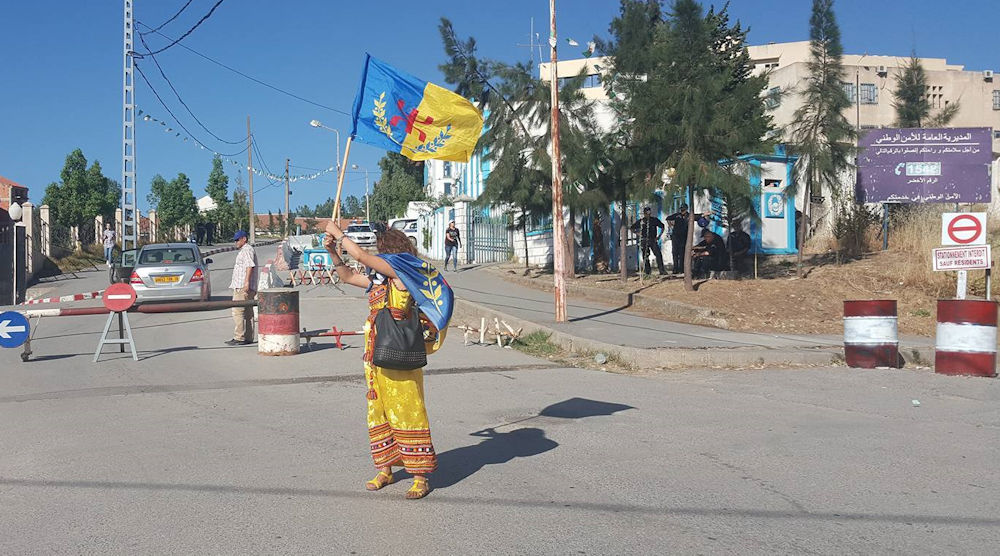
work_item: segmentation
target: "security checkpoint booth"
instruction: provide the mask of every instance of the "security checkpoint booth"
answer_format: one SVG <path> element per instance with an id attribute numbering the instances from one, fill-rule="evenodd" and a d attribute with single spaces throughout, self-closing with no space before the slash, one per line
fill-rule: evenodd
<path id="1" fill-rule="evenodd" d="M 753 207 L 760 220 L 749 218 L 743 220 L 742 226 L 752 239 L 750 254 L 784 255 L 797 253 L 796 227 L 797 223 L 797 214 L 794 197 L 789 196 L 788 190 L 794 185 L 794 166 L 799 157 L 787 154 L 779 146 L 772 155 L 753 154 L 740 156 L 735 161 L 721 161 L 722 166 L 736 166 L 735 171 L 746 172 L 754 194 L 752 200 Z M 708 229 L 729 242 L 728 211 L 724 199 L 710 188 L 696 190 L 691 210 L 697 217 L 711 211 L 711 217 L 698 219 L 694 229 L 693 241 L 696 245 L 701 239 L 702 230 Z M 654 214 L 661 218 L 678 211 L 680 206 L 687 203 L 687 195 L 676 195 L 669 199 L 660 198 L 654 205 Z"/>

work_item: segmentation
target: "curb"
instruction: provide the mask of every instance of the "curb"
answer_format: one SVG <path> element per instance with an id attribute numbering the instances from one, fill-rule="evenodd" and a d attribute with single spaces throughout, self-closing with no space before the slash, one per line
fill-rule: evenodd
<path id="1" fill-rule="evenodd" d="M 842 366 L 844 362 L 843 348 L 820 347 L 785 350 L 758 348 L 640 348 L 613 344 L 579 337 L 556 330 L 550 327 L 525 320 L 470 301 L 456 299 L 452 323 L 463 321 L 476 326 L 484 316 L 488 321 L 497 318 L 516 328 L 523 328 L 526 333 L 541 331 L 550 335 L 550 341 L 572 353 L 583 354 L 603 353 L 617 358 L 630 368 L 643 370 L 664 369 L 686 369 L 701 367 L 737 368 L 755 366 L 769 366 L 781 368 L 812 366 Z M 934 348 L 900 346 L 900 353 L 906 362 L 921 366 L 931 366 L 934 356 Z"/>
<path id="2" fill-rule="evenodd" d="M 676 301 L 658 298 L 635 292 L 620 292 L 566 282 L 567 292 L 591 301 L 621 305 L 633 310 L 654 312 L 678 321 L 724 329 L 730 329 L 727 320 L 721 317 L 713 310 Z M 486 270 L 509 281 L 540 291 L 553 292 L 554 286 L 550 283 L 542 282 L 513 273 L 492 268 Z"/>

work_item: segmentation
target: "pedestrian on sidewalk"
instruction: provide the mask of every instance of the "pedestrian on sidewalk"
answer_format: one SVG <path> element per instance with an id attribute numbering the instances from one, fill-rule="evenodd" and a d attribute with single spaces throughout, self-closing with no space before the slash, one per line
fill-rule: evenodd
<path id="1" fill-rule="evenodd" d="M 233 237 L 238 252 L 234 266 L 231 284 L 230 286 L 233 290 L 233 301 L 253 300 L 256 294 L 257 282 L 257 257 L 254 249 L 248 242 L 248 234 L 242 230 L 238 230 Z M 232 313 L 235 326 L 233 338 L 224 343 L 232 346 L 252 344 L 254 332 L 254 315 L 252 307 L 232 307 Z"/>
<path id="2" fill-rule="evenodd" d="M 453 269 L 457 271 L 458 250 L 461 245 L 460 231 L 456 228 L 455 221 L 450 221 L 445 233 L 445 249 L 446 255 L 444 265 L 445 271 L 450 257 L 454 257 L 453 265 Z"/>
<path id="3" fill-rule="evenodd" d="M 107 223 L 102 236 L 104 251 L 104 258 L 109 269 L 112 263 L 112 251 L 116 244 L 116 234 L 112 227 L 112 223 Z"/>
<path id="4" fill-rule="evenodd" d="M 424 397 L 422 369 L 397 370 L 374 365 L 374 355 L 377 333 L 376 316 L 387 307 L 396 321 L 412 318 L 415 305 L 424 330 L 425 351 L 431 354 L 439 348 L 445 337 L 453 306 L 451 289 L 435 269 L 417 257 L 414 245 L 404 233 L 395 229 L 376 232 L 377 256 L 360 247 L 332 222 L 327 227 L 323 243 L 342 282 L 368 290 L 369 314 L 364 325 L 364 368 L 367 385 L 367 420 L 371 453 L 378 474 L 365 484 L 368 491 L 379 490 L 395 481 L 392 466 L 401 466 L 413 476 L 413 483 L 405 495 L 407 499 L 421 499 L 431 491 L 427 476 L 437 469 L 437 459 L 431 439 Z M 367 275 L 356 272 L 345 264 L 341 256 L 341 248 L 371 271 Z"/>
<path id="5" fill-rule="evenodd" d="M 680 204 L 679 211 L 664 218 L 671 226 L 670 232 L 672 251 L 672 257 L 673 261 L 672 272 L 678 274 L 684 272 L 684 263 L 685 245 L 687 241 L 687 232 L 690 218 L 687 204 Z"/>
<path id="6" fill-rule="evenodd" d="M 632 232 L 638 233 L 641 252 L 644 265 L 644 271 L 647 275 L 651 273 L 651 265 L 649 260 L 650 250 L 655 257 L 660 275 L 666 275 L 661 251 L 659 243 L 660 238 L 665 228 L 664 223 L 657 218 L 651 215 L 651 209 L 648 205 L 643 208 L 643 217 L 635 222 L 630 228 Z"/>

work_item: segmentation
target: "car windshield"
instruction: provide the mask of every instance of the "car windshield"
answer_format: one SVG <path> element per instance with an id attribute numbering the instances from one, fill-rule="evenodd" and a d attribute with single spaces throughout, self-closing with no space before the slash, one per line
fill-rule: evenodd
<path id="1" fill-rule="evenodd" d="M 194 263 L 196 259 L 193 249 L 187 248 L 172 248 L 165 247 L 161 248 L 142 249 L 139 259 L 139 264 L 173 264 Z"/>
<path id="2" fill-rule="evenodd" d="M 392 224 L 392 228 L 394 229 L 401 230 L 405 229 L 408 225 L 409 221 L 402 220 L 400 221 L 396 221 Z"/>
<path id="3" fill-rule="evenodd" d="M 369 226 L 353 225 L 348 227 L 348 233 L 371 233 L 372 231 Z"/>

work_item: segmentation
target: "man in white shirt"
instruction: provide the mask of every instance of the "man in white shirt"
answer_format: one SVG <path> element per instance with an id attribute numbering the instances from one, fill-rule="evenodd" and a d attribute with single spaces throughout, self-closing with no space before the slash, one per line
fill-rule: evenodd
<path id="1" fill-rule="evenodd" d="M 254 248 L 248 244 L 248 235 L 244 230 L 238 230 L 233 238 L 239 251 L 236 258 L 230 287 L 233 289 L 233 301 L 251 300 L 255 298 L 257 285 L 257 260 Z M 235 327 L 233 339 L 225 341 L 228 346 L 252 344 L 254 329 L 252 307 L 234 307 L 232 311 Z"/>

